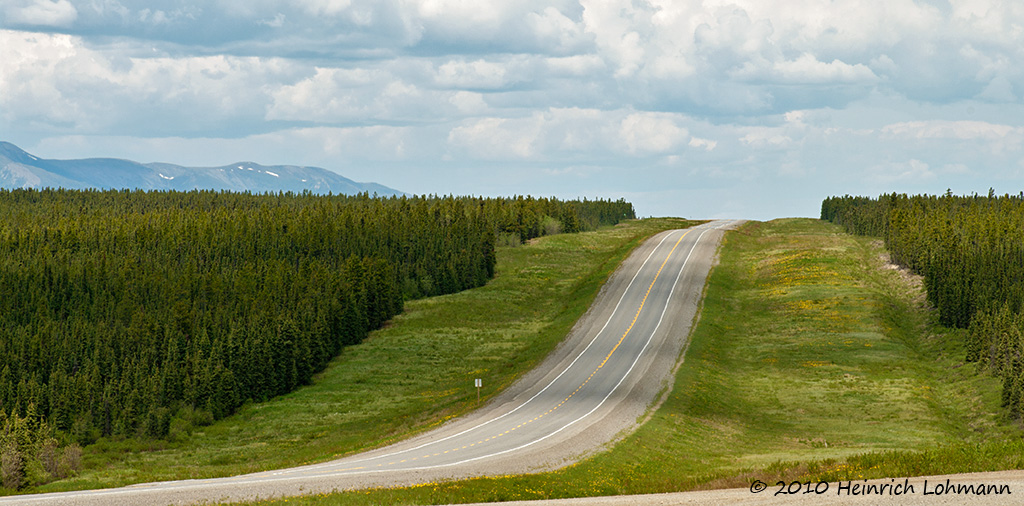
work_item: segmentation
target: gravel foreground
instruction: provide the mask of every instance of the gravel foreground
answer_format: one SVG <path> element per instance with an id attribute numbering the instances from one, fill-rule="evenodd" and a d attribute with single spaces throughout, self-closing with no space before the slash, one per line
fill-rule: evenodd
<path id="1" fill-rule="evenodd" d="M 757 481 L 748 488 L 742 488 L 645 495 L 617 496 L 535 501 L 519 501 L 499 503 L 503 506 L 615 506 L 660 505 L 715 506 L 727 504 L 731 506 L 764 505 L 929 505 L 1011 505 L 1024 504 L 1024 470 L 919 477 L 813 483 L 801 482 L 766 484 Z M 482 506 L 496 503 L 478 503 L 470 506 Z"/>

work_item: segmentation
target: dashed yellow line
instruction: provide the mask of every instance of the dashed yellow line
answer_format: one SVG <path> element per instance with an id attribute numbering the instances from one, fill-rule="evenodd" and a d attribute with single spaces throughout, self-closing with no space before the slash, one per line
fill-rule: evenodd
<path id="1" fill-rule="evenodd" d="M 453 452 L 487 442 L 491 440 L 509 433 L 525 425 L 533 422 L 556 410 L 563 405 L 579 392 L 604 366 L 629 334 L 637 321 L 654 286 L 665 266 L 682 240 L 689 233 L 688 229 L 675 243 L 656 273 L 643 298 L 630 324 L 618 341 L 601 363 L 576 390 L 557 405 L 546 412 L 516 426 L 516 427 L 469 445 L 440 452 L 418 458 L 427 458 Z M 397 462 L 390 462 L 386 465 L 392 465 Z M 397 463 L 403 463 L 408 460 L 402 460 Z M 378 468 L 385 464 L 377 464 Z"/>

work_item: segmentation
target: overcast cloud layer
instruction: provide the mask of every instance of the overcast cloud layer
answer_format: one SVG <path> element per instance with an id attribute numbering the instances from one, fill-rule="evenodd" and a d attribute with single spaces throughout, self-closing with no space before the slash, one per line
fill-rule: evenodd
<path id="1" fill-rule="evenodd" d="M 115 157 L 212 167 L 237 161 L 322 166 L 359 181 L 373 181 L 411 193 L 624 197 L 634 202 L 639 214 L 763 219 L 781 216 L 817 216 L 821 198 L 835 194 L 978 192 L 1018 193 L 1024 187 L 1024 3 L 1013 0 L 645 0 L 620 1 L 362 0 L 231 0 L 150 2 L 141 0 L 0 0 L 0 137 L 45 158 Z"/>

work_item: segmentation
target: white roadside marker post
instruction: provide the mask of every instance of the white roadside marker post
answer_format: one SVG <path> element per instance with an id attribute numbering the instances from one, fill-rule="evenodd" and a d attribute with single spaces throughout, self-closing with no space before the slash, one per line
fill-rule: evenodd
<path id="1" fill-rule="evenodd" d="M 480 399 L 480 390 L 482 386 L 482 379 L 478 378 L 476 379 L 475 380 L 475 387 L 477 388 L 478 396 L 478 403 Z"/>

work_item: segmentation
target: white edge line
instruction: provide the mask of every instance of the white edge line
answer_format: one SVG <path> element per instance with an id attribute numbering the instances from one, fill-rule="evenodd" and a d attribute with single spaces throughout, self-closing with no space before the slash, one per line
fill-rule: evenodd
<path id="1" fill-rule="evenodd" d="M 554 431 L 547 434 L 542 437 L 516 447 L 485 455 L 450 463 L 409 468 L 395 469 L 378 469 L 358 470 L 329 473 L 319 476 L 349 476 L 401 471 L 412 471 L 429 470 L 459 465 L 498 456 L 523 449 L 545 440 L 557 434 L 594 413 L 597 410 L 612 396 L 626 379 L 642 357 L 660 328 L 669 307 L 679 280 L 687 264 L 700 240 L 706 232 L 720 229 L 717 227 L 704 229 L 694 242 L 678 272 L 656 327 L 652 330 L 646 342 L 630 366 L 617 383 L 599 403 L 589 411 Z M 301 479 L 306 479 L 313 476 L 303 475 L 297 476 L 275 478 L 273 481 L 289 481 Z M 668 234 L 659 246 L 672 234 Z M 257 483 L 262 482 L 262 480 L 254 480 L 253 483 Z M 247 484 L 243 481 L 239 481 L 238 484 Z M 493 421 L 499 419 L 497 418 L 490 420 Z M 486 424 L 480 424 L 478 427 Z"/>
<path id="2" fill-rule="evenodd" d="M 163 486 L 177 482 L 158 482 L 139 484 L 119 488 L 21 496 L 11 496 L 0 498 L 0 502 L 10 504 L 31 502 L 50 498 L 55 499 L 73 499 L 79 497 L 98 497 L 143 492 L 167 493 L 167 491 L 197 488 L 213 484 L 222 484 L 245 485 L 255 483 L 266 483 L 267 480 L 237 479 L 247 475 L 235 477 L 215 478 L 195 481 L 191 480 L 181 480 L 179 486 Z M 585 414 L 541 438 L 514 448 L 453 463 L 413 468 L 405 468 L 400 471 L 427 470 L 458 465 L 504 454 L 522 449 L 547 439 L 585 418 L 601 407 L 621 385 L 635 367 L 660 327 L 669 306 L 682 273 L 692 254 L 703 235 L 712 229 L 704 229 L 694 242 L 677 275 L 658 323 L 634 361 L 619 381 L 600 403 Z M 612 314 L 616 312 L 629 288 L 653 254 L 672 234 L 670 233 L 657 245 L 641 266 L 625 290 Z M 371 458 L 379 458 L 409 451 L 454 437 L 511 414 L 514 410 L 499 417 L 452 436 L 411 449 Z M 523 406 L 549 387 L 575 363 L 597 338 L 597 335 L 573 362 L 543 389 L 521 405 L 516 410 Z M 357 475 L 399 471 L 394 469 L 383 469 L 354 472 L 346 472 L 345 475 Z M 269 481 L 291 481 L 310 478 L 308 475 L 275 478 Z M 308 471 L 327 465 L 327 463 L 321 465 L 292 469 Z M 270 471 L 263 471 L 248 476 L 267 475 Z M 598 334 L 608 326 L 608 321 Z M 150 484 L 152 488 L 141 488 Z M 337 476 L 337 472 L 329 474 Z M 270 476 L 279 475 L 275 473 Z"/>
<path id="3" fill-rule="evenodd" d="M 346 465 L 382 458 L 390 457 L 418 450 L 424 447 L 442 442 L 462 435 L 494 422 L 514 413 L 528 404 L 547 390 L 578 361 L 603 333 L 615 316 L 628 291 L 654 254 L 674 233 L 670 231 L 653 249 L 630 281 L 605 324 L 588 344 L 565 369 L 554 378 L 542 389 L 515 408 L 499 416 L 444 438 L 427 442 L 415 447 L 386 454 L 367 457 L 356 460 L 346 461 Z M 337 466 L 337 460 L 305 467 L 293 468 L 274 472 L 273 475 L 278 476 L 293 473 L 312 471 L 322 468 Z M 689 231 L 683 231 L 685 235 Z"/>
<path id="4" fill-rule="evenodd" d="M 590 415 L 600 408 L 617 390 L 629 375 L 645 352 L 660 327 L 669 306 L 677 284 L 686 265 L 697 245 L 704 234 L 711 229 L 705 229 L 696 239 L 678 273 L 657 325 L 652 331 L 644 345 L 629 368 L 618 382 L 598 404 L 588 412 L 558 429 L 538 439 L 517 447 L 490 454 L 452 463 L 414 468 L 406 468 L 402 470 L 426 470 L 457 465 L 497 456 L 525 448 L 549 438 L 553 436 Z M 348 474 L 367 474 L 361 472 Z"/>

